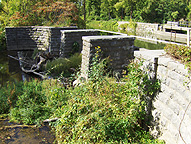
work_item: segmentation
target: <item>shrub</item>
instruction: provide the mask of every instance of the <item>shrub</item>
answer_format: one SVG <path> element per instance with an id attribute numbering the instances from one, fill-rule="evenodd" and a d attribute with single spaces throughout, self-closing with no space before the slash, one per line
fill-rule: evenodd
<path id="1" fill-rule="evenodd" d="M 5 50 L 6 48 L 6 42 L 5 33 L 5 29 L 2 27 L 0 27 L 0 50 Z"/>
<path id="2" fill-rule="evenodd" d="M 75 54 L 69 58 L 59 58 L 52 61 L 47 62 L 46 67 L 45 65 L 45 69 L 48 73 L 49 74 L 56 76 L 60 76 L 62 73 L 62 76 L 67 77 L 71 76 L 72 72 L 73 74 L 73 70 L 71 70 L 71 68 L 76 70 L 80 68 L 79 67 L 81 63 L 81 58 L 82 60 L 81 54 L 77 54 L 77 53 Z"/>
<path id="3" fill-rule="evenodd" d="M 54 80 L 46 80 L 42 81 L 36 80 L 34 80 L 30 82 L 25 82 L 22 87 L 22 91 L 23 92 L 18 95 L 17 96 L 17 100 L 15 106 L 11 108 L 9 116 L 10 116 L 11 121 L 24 122 L 22 123 L 29 124 L 40 124 L 42 120 L 44 120 L 50 117 L 54 112 L 57 108 L 63 106 L 66 101 L 65 93 L 64 95 L 63 93 L 65 90 L 65 88 Z"/>
<path id="4" fill-rule="evenodd" d="M 21 83 L 16 83 L 10 84 L 12 83 L 7 83 L 7 85 L 1 88 L 0 91 L 0 114 L 5 114 L 9 113 L 10 108 L 14 107 L 16 103 L 17 100 L 17 96 L 21 94 L 22 94 L 22 88 L 23 84 Z"/>
<path id="5" fill-rule="evenodd" d="M 191 51 L 190 47 L 182 45 L 169 44 L 165 46 L 164 49 L 166 52 L 168 54 L 174 58 L 179 60 L 183 63 L 190 69 L 191 69 Z"/>
<path id="6" fill-rule="evenodd" d="M 157 143 L 157 140 L 153 140 L 151 136 L 143 129 L 142 125 L 145 119 L 145 111 L 147 103 L 146 98 L 148 96 L 154 96 L 159 88 L 159 84 L 158 80 L 152 81 L 144 71 L 142 71 L 140 67 L 142 63 L 133 63 L 128 66 L 128 75 L 125 75 L 122 80 L 125 83 L 117 83 L 112 77 L 110 78 L 105 74 L 106 60 L 100 60 L 100 48 L 97 46 L 95 55 L 92 59 L 92 62 L 89 73 L 89 81 L 80 86 L 74 88 L 70 87 L 66 89 L 55 80 L 47 80 L 41 81 L 35 80 L 23 83 L 21 93 L 18 93 L 17 100 L 11 109 L 9 114 L 11 119 L 30 124 L 39 124 L 41 120 L 51 117 L 59 117 L 60 119 L 51 124 L 55 127 L 56 139 L 58 143 Z M 10 89 L 14 91 L 14 88 Z"/>
<path id="7" fill-rule="evenodd" d="M 121 24 L 119 27 L 121 33 L 127 33 L 127 31 L 128 23 L 124 23 L 126 24 Z"/>
<path id="8" fill-rule="evenodd" d="M 120 32 L 125 33 L 127 33 L 129 35 L 136 35 L 136 33 L 137 23 L 135 22 L 131 19 L 130 18 L 129 23 L 121 24 L 119 28 L 120 28 Z"/>
<path id="9" fill-rule="evenodd" d="M 87 28 L 90 29 L 100 29 L 104 30 L 113 31 L 117 32 L 118 30 L 118 25 L 117 21 L 110 20 L 108 21 L 98 21 L 92 20 L 94 21 L 87 22 Z"/>
<path id="10" fill-rule="evenodd" d="M 62 2 L 60 1 L 46 0 L 44 1 L 35 3 L 34 5 L 30 5 L 32 6 L 26 11 L 28 12 L 24 11 L 15 12 L 10 18 L 10 25 L 17 26 L 24 26 L 43 25 L 49 25 L 49 26 L 53 25 L 64 26 L 68 26 L 73 25 L 78 23 L 79 18 L 77 14 L 78 14 L 78 10 L 76 6 L 73 2 L 68 1 Z M 80 21 L 81 25 L 83 23 L 81 19 Z"/>
<path id="11" fill-rule="evenodd" d="M 153 95 L 157 91 L 159 87 L 159 83 L 156 81 L 151 81 L 145 73 L 140 69 L 138 64 L 131 64 L 129 68 L 129 74 L 124 78 L 125 84 L 116 83 L 113 79 L 108 80 L 108 78 L 104 76 L 104 69 L 99 67 L 104 67 L 105 65 L 102 60 L 101 60 L 95 55 L 93 59 L 89 74 L 91 75 L 88 82 L 81 86 L 77 87 L 70 91 L 70 95 L 66 104 L 54 115 L 61 117 L 55 124 L 56 131 L 56 135 L 58 143 L 135 143 L 148 142 L 153 143 L 158 141 L 153 140 L 149 134 L 142 129 L 141 124 L 145 117 L 145 109 L 146 103 L 144 97 L 149 95 Z M 97 73 L 98 68 L 102 72 Z"/>

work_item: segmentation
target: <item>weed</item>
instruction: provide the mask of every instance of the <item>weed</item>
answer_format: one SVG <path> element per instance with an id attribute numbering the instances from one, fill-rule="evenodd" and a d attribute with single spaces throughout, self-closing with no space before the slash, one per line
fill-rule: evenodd
<path id="1" fill-rule="evenodd" d="M 118 25 L 117 21 L 110 20 L 108 21 L 97 21 L 93 20 L 95 21 L 91 21 L 87 23 L 87 28 L 90 29 L 100 29 L 105 30 L 118 32 Z"/>
<path id="2" fill-rule="evenodd" d="M 157 142 L 157 140 L 152 140 L 151 136 L 142 129 L 141 125 L 141 121 L 143 121 L 145 117 L 145 109 L 146 103 L 144 100 L 144 96 L 150 95 L 154 93 L 153 89 L 156 90 L 158 89 L 158 85 L 151 81 L 148 76 L 140 69 L 138 64 L 131 64 L 129 67 L 129 71 L 128 75 L 124 78 L 125 84 L 121 84 L 115 83 L 114 79 L 108 81 L 108 78 L 104 74 L 104 68 L 105 64 L 103 62 L 99 57 L 100 48 L 96 47 L 97 52 L 92 60 L 92 62 L 89 73 L 89 81 L 82 86 L 76 87 L 70 91 L 70 96 L 66 104 L 59 111 L 60 120 L 55 124 L 57 141 L 60 143 L 80 143 L 84 142 L 89 143 L 122 143 Z M 97 72 L 100 70 L 100 73 Z"/>
<path id="3" fill-rule="evenodd" d="M 122 80 L 125 83 L 116 83 L 115 79 L 106 75 L 105 72 L 106 62 L 99 57 L 101 52 L 100 47 L 96 47 L 96 52 L 92 60 L 92 64 L 90 65 L 89 76 L 89 81 L 75 88 L 69 87 L 66 89 L 56 80 L 46 80 L 42 81 L 34 80 L 30 82 L 26 82 L 21 85 L 22 91 L 16 92 L 20 89 L 15 89 L 14 87 L 10 88 L 8 92 L 14 91 L 17 96 L 17 101 L 13 100 L 14 105 L 10 106 L 5 105 L 7 112 L 10 107 L 10 112 L 9 117 L 13 120 L 20 121 L 24 123 L 31 124 L 33 123 L 38 124 L 44 119 L 52 117 L 60 117 L 57 121 L 51 124 L 55 127 L 56 139 L 58 143 L 158 143 L 158 141 L 153 139 L 142 127 L 142 122 L 144 122 L 146 111 L 145 112 L 146 102 L 145 97 L 152 95 L 158 90 L 159 82 L 150 80 L 147 74 L 139 68 L 141 64 L 135 63 L 130 64 L 128 68 L 128 74 L 124 76 Z"/>
<path id="4" fill-rule="evenodd" d="M 188 46 L 178 45 L 173 44 L 169 44 L 165 46 L 164 49 L 166 52 L 168 54 L 174 58 L 179 60 L 186 65 L 189 69 L 190 71 L 191 69 L 191 56 L 190 58 L 191 54 L 191 50 Z"/>

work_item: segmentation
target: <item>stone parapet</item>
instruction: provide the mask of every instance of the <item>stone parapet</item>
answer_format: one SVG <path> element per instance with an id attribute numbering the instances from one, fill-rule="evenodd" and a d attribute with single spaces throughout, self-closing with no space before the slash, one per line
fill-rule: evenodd
<path id="1" fill-rule="evenodd" d="M 33 50 L 37 48 L 40 50 L 56 52 L 60 51 L 61 35 L 60 30 L 64 30 L 77 29 L 76 27 L 60 27 L 62 28 L 57 27 L 53 27 L 37 26 L 31 26 L 27 27 L 6 27 L 6 36 L 7 50 L 17 50 L 15 51 L 22 50 Z"/>
<path id="2" fill-rule="evenodd" d="M 88 78 L 88 74 L 89 66 L 91 62 L 91 58 L 94 54 L 95 50 L 95 47 L 100 47 L 102 52 L 102 58 L 104 58 L 109 57 L 109 58 L 111 61 L 111 68 L 113 71 L 121 73 L 123 69 L 125 69 L 127 65 L 128 65 L 130 60 L 134 58 L 134 46 L 133 48 L 134 42 L 134 38 L 128 36 L 124 36 L 120 35 L 121 36 L 86 36 L 82 37 L 83 42 L 82 59 L 82 68 L 81 66 L 82 73 L 82 77 L 86 78 L 87 79 Z"/>
<path id="3" fill-rule="evenodd" d="M 62 31 L 61 29 L 61 48 L 60 46 L 62 53 L 62 54 L 64 57 L 68 57 L 73 51 L 77 52 L 81 52 L 82 48 L 82 37 L 85 36 L 94 36 L 98 35 L 99 30 L 87 29 L 84 29 L 80 30 L 64 30 Z M 78 46 L 78 49 L 74 50 L 76 47 L 74 46 L 75 42 Z"/>

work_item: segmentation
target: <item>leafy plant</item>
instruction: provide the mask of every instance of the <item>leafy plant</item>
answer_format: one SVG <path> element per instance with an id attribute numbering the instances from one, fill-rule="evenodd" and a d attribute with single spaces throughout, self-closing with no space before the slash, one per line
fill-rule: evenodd
<path id="1" fill-rule="evenodd" d="M 34 80 L 30 82 L 25 82 L 22 87 L 22 93 L 18 94 L 17 96 L 17 100 L 14 106 L 10 109 L 10 113 L 9 116 L 12 122 L 13 121 L 22 122 L 26 124 L 40 124 L 42 120 L 44 120 L 50 117 L 57 108 L 63 106 L 65 103 L 66 99 L 66 95 L 61 93 L 65 92 L 65 88 L 60 84 L 54 80 L 38 81 L 40 80 Z"/>
<path id="2" fill-rule="evenodd" d="M 46 67 L 45 65 L 45 70 L 50 74 L 54 76 L 60 76 L 62 73 L 62 76 L 68 77 L 71 76 L 71 75 L 74 71 L 75 70 L 79 69 L 79 67 L 81 63 L 81 58 L 82 60 L 81 54 L 76 53 L 76 54 L 73 55 L 69 58 L 59 58 L 52 61 L 47 62 Z"/>
<path id="3" fill-rule="evenodd" d="M 28 12 L 24 11 L 18 11 L 13 14 L 10 18 L 10 24 L 14 26 L 22 26 L 41 25 L 58 25 L 67 26 L 74 25 L 78 23 L 78 18 L 77 11 L 78 11 L 75 4 L 74 3 L 69 1 L 62 2 L 60 1 L 46 0 L 44 1 L 38 2 L 33 5 L 30 6 L 32 7 L 28 9 Z"/>
<path id="4" fill-rule="evenodd" d="M 164 49 L 166 52 L 168 54 L 174 58 L 179 60 L 183 63 L 185 63 L 188 68 L 191 69 L 191 51 L 190 47 L 182 45 L 169 44 L 165 46 Z"/>
<path id="5" fill-rule="evenodd" d="M 117 21 L 112 20 L 106 21 L 98 21 L 92 20 L 94 21 L 87 22 L 87 28 L 90 29 L 100 29 L 104 30 L 113 31 L 117 32 L 118 30 L 118 25 Z"/>
<path id="6" fill-rule="evenodd" d="M 121 24 L 119 27 L 121 33 L 127 33 L 127 29 L 128 25 L 126 22 L 125 24 Z"/>
<path id="7" fill-rule="evenodd" d="M 145 109 L 146 103 L 144 97 L 149 95 L 153 95 L 157 91 L 159 87 L 159 83 L 156 81 L 151 81 L 148 76 L 140 69 L 139 64 L 130 64 L 128 71 L 128 75 L 124 77 L 123 82 L 124 80 L 125 84 L 116 83 L 114 79 L 110 79 L 104 76 L 104 70 L 105 64 L 99 57 L 100 48 L 96 47 L 97 52 L 92 60 L 92 62 L 89 73 L 89 81 L 81 86 L 70 89 L 70 96 L 65 106 L 63 106 L 55 116 L 61 117 L 55 124 L 56 131 L 56 135 L 58 143 L 138 143 L 145 142 L 156 143 L 158 140 L 152 140 L 152 138 L 141 126 L 141 122 L 144 121 L 145 115 Z M 100 70 L 100 73 L 97 72 Z"/>
<path id="8" fill-rule="evenodd" d="M 11 108 L 15 106 L 17 100 L 17 96 L 21 94 L 22 94 L 22 88 L 23 84 L 22 83 L 18 83 L 14 84 L 16 83 L 10 84 L 12 83 L 7 83 L 7 85 L 1 88 L 0 91 L 0 114 L 5 114 L 9 113 L 10 109 Z"/>
<path id="9" fill-rule="evenodd" d="M 6 43 L 5 34 L 5 30 L 1 25 L 0 27 L 0 50 L 5 50 L 6 48 Z"/>
<path id="10" fill-rule="evenodd" d="M 95 54 L 92 58 L 89 73 L 89 81 L 75 88 L 69 86 L 66 90 L 57 80 L 43 80 L 45 81 L 34 80 L 30 82 L 21 83 L 20 87 L 9 87 L 7 92 L 3 94 L 9 96 L 11 92 L 13 92 L 12 105 L 9 106 L 10 102 L 4 105 L 0 103 L 6 110 L 10 109 L 9 117 L 13 120 L 19 121 L 28 124 L 40 124 L 42 120 L 52 117 L 53 118 L 57 117 L 60 119 L 51 124 L 55 129 L 57 143 L 161 143 L 157 140 L 155 140 L 142 128 L 145 119 L 147 100 L 147 96 L 154 96 L 157 92 L 160 86 L 159 81 L 150 79 L 149 77 L 140 67 L 143 63 L 131 63 L 128 67 L 128 73 L 124 73 L 124 77 L 121 79 L 122 83 L 116 83 L 115 79 L 107 76 L 105 69 L 107 64 L 106 59 L 101 59 L 101 51 L 100 47 L 96 47 Z M 7 98 L 2 101 L 6 102 Z"/>

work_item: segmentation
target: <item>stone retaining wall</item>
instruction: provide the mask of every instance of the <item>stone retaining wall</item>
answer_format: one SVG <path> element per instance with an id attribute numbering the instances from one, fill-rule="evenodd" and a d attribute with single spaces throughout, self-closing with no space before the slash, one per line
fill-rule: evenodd
<path id="1" fill-rule="evenodd" d="M 190 132 L 191 126 L 191 81 L 189 77 L 188 71 L 183 64 L 176 61 L 165 55 L 164 56 L 165 52 L 162 50 L 153 50 L 149 51 L 141 51 L 135 52 L 135 57 L 140 59 L 140 57 L 144 59 L 144 67 L 148 67 L 152 71 L 151 76 L 154 73 L 161 82 L 161 90 L 152 103 L 153 106 L 152 113 L 153 118 L 152 123 L 153 125 L 150 130 L 152 135 L 159 138 L 164 140 L 168 144 L 184 144 L 185 142 L 188 144 L 191 142 L 191 130 Z"/>
<path id="2" fill-rule="evenodd" d="M 60 30 L 63 30 L 76 29 L 76 27 L 65 27 L 61 28 L 55 27 L 34 26 L 29 26 L 31 27 L 6 27 L 6 36 L 7 50 L 33 50 L 36 48 L 40 49 L 38 50 L 56 51 L 56 52 L 60 50 L 60 48 L 61 38 L 60 40 L 61 35 Z"/>
<path id="3" fill-rule="evenodd" d="M 121 36 L 92 36 L 82 37 L 83 42 L 82 59 L 82 64 L 81 68 L 82 72 L 82 78 L 83 76 L 86 80 L 88 77 L 88 73 L 91 57 L 95 51 L 95 47 L 100 47 L 102 52 L 103 58 L 108 57 L 112 60 L 111 63 L 111 67 L 113 70 L 114 71 L 121 73 L 122 70 L 126 67 L 130 60 L 134 58 L 134 46 L 133 48 L 134 42 L 134 38 L 128 36 L 124 36 L 120 35 Z"/>

